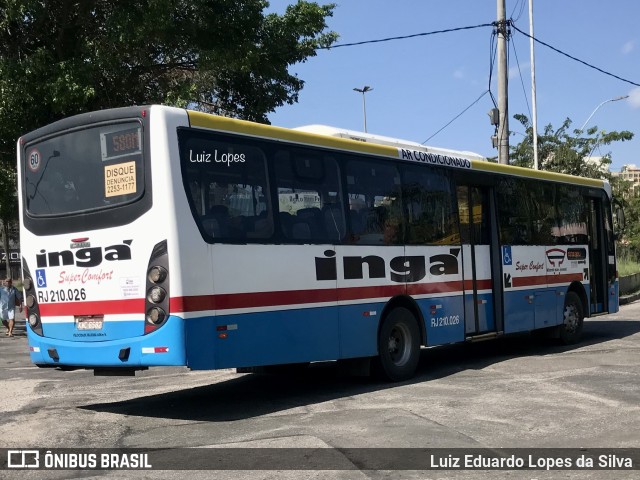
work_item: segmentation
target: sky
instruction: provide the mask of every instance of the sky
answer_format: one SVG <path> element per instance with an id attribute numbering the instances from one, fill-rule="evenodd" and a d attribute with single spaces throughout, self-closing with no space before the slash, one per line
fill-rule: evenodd
<path id="1" fill-rule="evenodd" d="M 352 89 L 370 86 L 373 90 L 366 94 L 366 120 L 369 133 L 409 140 L 431 146 L 476 152 L 486 157 L 498 156 L 489 139 L 495 133 L 487 113 L 494 105 L 488 89 L 497 101 L 497 65 L 490 76 L 490 50 L 493 27 L 481 27 L 468 30 L 355 46 L 347 46 L 320 51 L 306 62 L 291 66 L 289 71 L 305 81 L 297 104 L 281 106 L 268 117 L 273 125 L 288 127 L 319 124 L 364 132 L 363 97 Z M 636 135 L 632 141 L 615 143 L 595 151 L 593 155 L 612 154 L 612 171 L 619 171 L 624 164 L 640 164 L 640 86 L 640 64 L 640 0 L 533 0 L 534 37 L 574 57 L 631 82 L 626 82 L 601 73 L 536 43 L 535 55 L 538 125 L 539 133 L 548 125 L 558 128 L 566 118 L 572 119 L 572 128 L 578 129 L 589 119 L 585 129 L 596 126 L 605 132 L 628 130 Z M 336 45 L 492 23 L 497 17 L 497 0 L 335 0 L 317 3 L 337 3 L 333 17 L 328 19 L 328 27 L 340 35 Z M 524 127 L 513 118 L 514 114 L 532 115 L 530 39 L 513 29 L 509 48 L 509 123 L 512 145 L 523 139 Z M 529 33 L 529 0 L 506 0 L 506 14 L 521 31 Z M 271 0 L 270 11 L 281 13 L 294 0 Z M 468 107 L 467 111 L 438 133 L 436 133 Z M 628 94 L 627 100 L 607 101 Z"/>

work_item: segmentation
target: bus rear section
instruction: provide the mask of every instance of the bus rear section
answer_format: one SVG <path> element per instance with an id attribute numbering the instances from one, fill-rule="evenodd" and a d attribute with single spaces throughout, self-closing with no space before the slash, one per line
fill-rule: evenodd
<path id="1" fill-rule="evenodd" d="M 18 142 L 18 163 L 22 261 L 29 347 L 32 361 L 39 366 L 74 368 L 95 368 L 97 372 L 107 373 L 115 368 L 122 375 L 152 365 L 185 365 L 183 319 L 171 315 L 169 302 L 171 291 L 171 269 L 166 234 L 171 229 L 159 228 L 166 221 L 162 213 L 171 198 L 171 192 L 154 196 L 154 190 L 163 190 L 161 181 L 152 189 L 150 116 L 152 109 L 131 107 L 72 117 L 25 135 Z M 167 121 L 180 123 L 186 116 L 182 110 L 169 109 L 169 115 L 157 115 L 153 128 L 161 132 Z M 167 148 L 159 140 L 154 144 L 156 168 L 161 173 L 161 162 L 165 161 Z"/>

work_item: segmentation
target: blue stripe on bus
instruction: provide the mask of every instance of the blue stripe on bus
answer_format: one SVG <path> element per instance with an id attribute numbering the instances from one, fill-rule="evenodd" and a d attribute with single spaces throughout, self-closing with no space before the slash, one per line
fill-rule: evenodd
<path id="1" fill-rule="evenodd" d="M 617 313 L 619 310 L 619 282 L 616 278 L 616 281 L 609 288 L 609 313 Z"/>
<path id="2" fill-rule="evenodd" d="M 187 319 L 186 324 L 186 347 L 188 354 L 188 366 L 193 369 L 228 368 L 337 359 L 340 355 L 340 334 L 338 316 L 338 307 L 324 307 L 319 308 L 288 310 L 272 312 L 259 312 L 250 314 L 211 316 Z"/>
<path id="3" fill-rule="evenodd" d="M 44 364 L 93 367 L 97 366 L 104 367 L 170 366 L 181 366 L 186 364 L 184 348 L 184 320 L 171 315 L 164 326 L 148 335 L 108 341 L 96 342 L 75 341 L 61 340 L 38 336 L 27 326 L 31 359 L 33 363 Z M 120 351 L 125 348 L 130 348 L 128 360 L 123 361 L 118 358 Z M 55 349 L 59 357 L 59 361 L 54 361 L 49 354 L 49 349 Z M 143 353 L 143 348 L 152 350 L 156 348 L 165 353 Z"/>
<path id="4" fill-rule="evenodd" d="M 163 327 L 148 335 L 140 336 L 141 321 L 105 322 L 105 328 L 116 328 L 130 337 L 116 340 L 102 340 L 98 337 L 81 338 L 73 341 L 38 336 L 29 330 L 29 346 L 39 348 L 39 352 L 30 351 L 33 363 L 85 366 L 131 366 L 186 365 L 193 369 L 207 369 L 265 365 L 363 357 L 377 355 L 378 326 L 385 302 L 370 303 L 240 314 L 196 317 L 184 320 L 172 315 Z M 561 322 L 565 296 L 562 289 L 538 289 L 504 292 L 505 333 L 523 332 L 556 325 Z M 424 319 L 428 347 L 465 341 L 464 299 L 462 295 L 415 300 Z M 481 320 L 481 329 L 494 330 L 492 293 L 486 293 L 477 298 L 486 301 L 479 310 L 486 312 L 487 320 Z M 47 334 L 70 337 L 76 331 L 73 324 L 46 324 Z M 122 348 L 130 348 L 129 360 L 119 361 L 118 356 Z M 149 349 L 167 347 L 168 353 L 143 353 L 143 348 Z M 60 359 L 57 363 L 49 356 L 48 349 L 57 349 Z"/>
<path id="5" fill-rule="evenodd" d="M 186 321 L 186 344 L 188 367 L 197 370 L 202 369 L 244 367 L 376 356 L 378 327 L 385 302 L 370 303 L 230 315 L 210 316 L 191 318 Z M 453 343 L 464 340 L 464 319 L 461 296 L 418 300 L 426 325 L 428 345 L 437 345 Z M 429 316 L 433 305 L 438 305 L 435 316 Z M 439 319 L 445 316 L 455 320 L 439 323 Z"/>
<path id="6" fill-rule="evenodd" d="M 563 320 L 563 314 L 567 288 L 562 286 L 561 288 L 531 289 L 505 292 L 504 297 L 505 334 L 523 332 L 560 325 Z M 585 291 L 587 298 L 587 305 L 589 305 L 589 292 Z"/>
<path id="7" fill-rule="evenodd" d="M 422 299 L 416 301 L 420 308 L 425 322 L 427 341 L 428 346 L 442 345 L 464 341 L 465 334 L 463 295 L 447 297 Z"/>

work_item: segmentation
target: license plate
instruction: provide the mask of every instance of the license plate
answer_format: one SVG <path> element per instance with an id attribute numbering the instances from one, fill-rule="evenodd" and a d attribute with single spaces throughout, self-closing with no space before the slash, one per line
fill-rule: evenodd
<path id="1" fill-rule="evenodd" d="M 101 330 L 103 326 L 103 316 L 83 316 L 81 317 L 75 317 L 75 321 L 77 330 Z"/>

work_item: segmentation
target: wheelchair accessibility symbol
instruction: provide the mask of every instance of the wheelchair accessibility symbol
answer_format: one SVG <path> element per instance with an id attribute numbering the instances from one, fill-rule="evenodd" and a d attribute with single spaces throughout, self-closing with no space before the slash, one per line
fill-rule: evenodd
<path id="1" fill-rule="evenodd" d="M 47 286 L 46 273 L 44 269 L 40 269 L 36 270 L 36 285 L 40 288 L 46 288 Z"/>
<path id="2" fill-rule="evenodd" d="M 503 246 L 503 264 L 506 265 L 512 265 L 512 257 L 511 246 Z"/>

